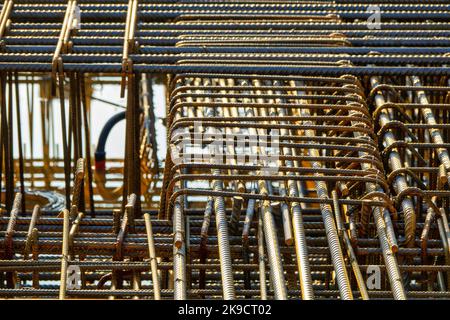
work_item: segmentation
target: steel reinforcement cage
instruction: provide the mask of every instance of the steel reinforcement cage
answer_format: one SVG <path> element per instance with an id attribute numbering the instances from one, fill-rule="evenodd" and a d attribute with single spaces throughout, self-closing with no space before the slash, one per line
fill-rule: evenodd
<path id="1" fill-rule="evenodd" d="M 447 216 L 450 212 L 450 126 L 450 23 L 448 1 L 341 1 L 196 1 L 94 0 L 78 1 L 4 0 L 0 16 L 0 298 L 209 299 L 366 299 L 450 298 L 450 230 Z M 91 118 L 95 100 L 115 106 L 120 97 L 124 97 L 125 109 L 108 120 L 102 131 L 94 153 L 91 129 L 99 119 Z M 124 157 L 116 159 L 106 157 L 106 140 L 111 128 L 125 120 Z M 167 132 L 158 132 L 155 87 L 165 88 L 163 125 Z M 98 86 L 112 85 L 117 97 L 98 96 Z M 160 139 L 167 139 L 166 157 L 159 158 Z M 35 126 L 39 126 L 42 145 L 35 143 Z M 42 157 L 33 154 L 42 148 Z"/>

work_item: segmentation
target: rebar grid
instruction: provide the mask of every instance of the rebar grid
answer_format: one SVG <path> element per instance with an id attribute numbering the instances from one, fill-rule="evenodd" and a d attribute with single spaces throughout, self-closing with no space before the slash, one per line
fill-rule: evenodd
<path id="1" fill-rule="evenodd" d="M 448 3 L 444 1 L 364 1 L 213 1 L 96 0 L 82 1 L 5 0 L 0 15 L 0 298 L 204 299 L 366 299 L 449 298 L 449 195 L 450 173 L 448 111 L 450 104 Z M 157 124 L 154 88 L 163 85 L 167 99 L 164 123 L 167 133 L 166 159 L 158 158 Z M 91 141 L 93 100 L 126 109 L 107 121 L 98 141 Z M 125 120 L 124 157 L 115 160 L 108 156 L 105 143 L 111 128 Z M 368 28 L 369 4 L 381 9 L 381 28 Z M 126 105 L 113 101 L 116 97 L 98 96 L 97 85 L 112 85 Z M 33 128 L 40 125 L 43 157 L 34 156 Z M 371 283 L 374 268 L 380 279 Z M 29 141 L 30 157 L 23 142 Z M 20 116 L 26 106 L 27 117 Z"/>

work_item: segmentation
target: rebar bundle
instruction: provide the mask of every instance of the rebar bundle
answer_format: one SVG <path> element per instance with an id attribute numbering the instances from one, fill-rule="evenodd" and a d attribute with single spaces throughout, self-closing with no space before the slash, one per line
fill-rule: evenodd
<path id="1" fill-rule="evenodd" d="M 0 16 L 0 298 L 203 299 L 366 299 L 450 298 L 450 224 L 450 152 L 450 30 L 448 1 L 314 1 L 224 1 L 70 0 L 66 1 L 4 0 Z M 120 141 L 111 142 L 123 146 L 123 157 L 111 157 L 106 144 L 112 130 L 121 121 L 126 125 Z M 110 118 L 92 116 L 99 103 L 122 109 Z M 157 118 L 158 105 L 163 105 L 163 118 Z M 104 94 L 103 87 L 110 87 L 115 96 Z"/>

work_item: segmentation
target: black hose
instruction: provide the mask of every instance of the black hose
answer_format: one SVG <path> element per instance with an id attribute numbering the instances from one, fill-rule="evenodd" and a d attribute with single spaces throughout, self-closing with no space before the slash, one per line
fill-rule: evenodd
<path id="1" fill-rule="evenodd" d="M 125 119 L 125 110 L 112 116 L 106 123 L 102 129 L 98 140 L 97 147 L 95 153 L 95 170 L 105 170 L 105 164 L 106 154 L 105 149 L 106 141 L 112 129 L 116 124 Z"/>

